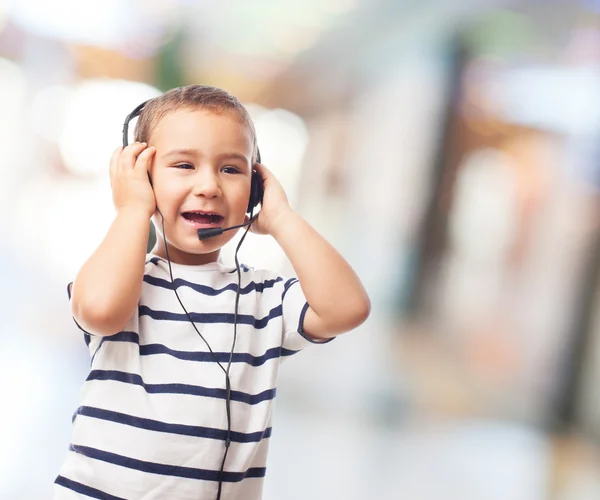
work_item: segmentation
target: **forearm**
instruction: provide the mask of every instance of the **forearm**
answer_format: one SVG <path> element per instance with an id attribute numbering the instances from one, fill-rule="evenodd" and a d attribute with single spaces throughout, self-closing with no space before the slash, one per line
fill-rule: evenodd
<path id="1" fill-rule="evenodd" d="M 290 211 L 282 214 L 275 227 L 273 236 L 287 255 L 297 275 L 310 307 L 319 320 L 310 322 L 306 332 L 319 337 L 327 337 L 353 329 L 360 324 L 368 317 L 370 310 L 370 302 L 367 294 L 358 277 L 351 267 L 335 248 L 320 235 L 297 213 Z"/>
<path id="2" fill-rule="evenodd" d="M 102 243 L 82 267 L 73 284 L 71 304 L 73 315 L 79 324 L 86 330 L 99 335 L 111 335 L 123 329 L 135 311 L 140 297 L 144 271 L 146 250 L 149 231 L 149 220 L 147 214 L 139 210 L 124 210 L 118 213 Z"/>

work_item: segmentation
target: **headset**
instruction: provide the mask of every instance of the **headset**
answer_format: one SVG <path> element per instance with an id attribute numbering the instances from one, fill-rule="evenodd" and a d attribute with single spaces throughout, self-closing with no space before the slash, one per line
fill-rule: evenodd
<path id="1" fill-rule="evenodd" d="M 225 374 L 227 430 L 224 454 L 222 459 L 218 477 L 219 481 L 216 500 L 221 500 L 223 471 L 231 441 L 231 386 L 229 374 L 237 336 L 237 323 L 241 282 L 241 272 L 238 257 L 238 251 L 246 236 L 252 223 L 258 218 L 258 214 L 254 216 L 254 209 L 263 202 L 264 189 L 262 180 L 257 171 L 253 167 L 251 182 L 250 195 L 247 210 L 249 221 L 242 224 L 223 228 L 219 227 L 198 229 L 198 240 L 203 240 L 220 235 L 223 232 L 247 226 L 235 250 L 235 260 L 238 282 L 236 292 L 233 331 L 233 339 L 228 362 L 226 368 L 218 361 L 211 347 L 199 331 L 181 300 L 175 287 L 164 227 L 164 218 L 157 205 L 157 212 L 161 215 L 162 231 L 172 287 L 179 303 L 196 332 L 208 348 L 214 360 Z M 128 144 L 128 137 L 129 123 L 140 114 L 149 100 L 138 105 L 124 120 L 122 139 L 124 149 Z M 257 163 L 261 163 L 260 151 L 257 146 Z M 149 181 L 152 187 L 152 180 L 148 172 Z"/>

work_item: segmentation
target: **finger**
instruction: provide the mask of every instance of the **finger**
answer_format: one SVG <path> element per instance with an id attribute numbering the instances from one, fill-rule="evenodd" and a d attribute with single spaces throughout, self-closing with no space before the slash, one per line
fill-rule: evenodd
<path id="1" fill-rule="evenodd" d="M 140 153 L 136 160 L 134 168 L 135 173 L 142 176 L 146 175 L 149 170 L 156 149 L 154 146 L 150 146 Z"/>
<path id="2" fill-rule="evenodd" d="M 129 170 L 134 168 L 136 160 L 138 156 L 148 145 L 144 142 L 137 142 L 131 144 L 124 148 L 120 156 L 119 163 L 119 168 L 122 170 Z"/>
<path id="3" fill-rule="evenodd" d="M 123 148 L 120 146 L 112 153 L 110 162 L 109 173 L 111 180 L 115 174 L 117 170 L 118 166 L 119 157 Z"/>
<path id="4" fill-rule="evenodd" d="M 255 165 L 255 169 L 260 176 L 263 181 L 267 179 L 271 174 L 270 170 L 267 169 L 264 165 L 260 163 L 256 163 Z"/>

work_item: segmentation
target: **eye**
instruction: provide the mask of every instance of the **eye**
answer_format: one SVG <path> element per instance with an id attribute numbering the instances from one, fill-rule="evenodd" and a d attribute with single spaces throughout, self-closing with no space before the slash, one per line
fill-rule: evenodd
<path id="1" fill-rule="evenodd" d="M 180 163 L 182 164 L 178 164 L 174 165 L 175 168 L 184 169 L 194 169 L 194 166 L 188 163 Z"/>
<path id="2" fill-rule="evenodd" d="M 240 173 L 240 169 L 234 166 L 226 166 L 222 168 L 222 172 L 226 173 L 227 174 L 235 174 Z"/>

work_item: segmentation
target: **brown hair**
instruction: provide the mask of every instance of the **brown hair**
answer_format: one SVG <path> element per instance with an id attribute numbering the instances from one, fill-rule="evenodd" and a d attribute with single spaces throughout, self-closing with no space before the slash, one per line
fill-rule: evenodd
<path id="1" fill-rule="evenodd" d="M 237 114 L 250 133 L 253 146 L 252 159 L 252 165 L 257 161 L 257 144 L 255 127 L 247 110 L 236 97 L 222 89 L 206 85 L 191 85 L 183 87 L 175 88 L 147 102 L 139 116 L 135 129 L 135 141 L 146 143 L 152 130 L 164 116 L 173 111 L 185 108 L 201 108 L 218 114 L 227 111 L 231 111 Z"/>

